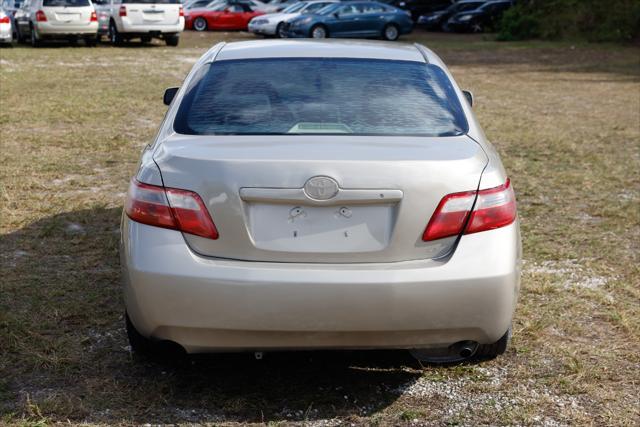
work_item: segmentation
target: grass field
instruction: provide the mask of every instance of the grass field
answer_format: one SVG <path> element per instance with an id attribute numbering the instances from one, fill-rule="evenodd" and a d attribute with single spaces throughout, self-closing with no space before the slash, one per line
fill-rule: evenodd
<path id="1" fill-rule="evenodd" d="M 639 425 L 640 416 L 640 50 L 636 47 L 534 43 L 499 44 L 474 36 L 443 36 L 417 32 L 405 41 L 424 41 L 446 60 L 460 85 L 475 92 L 478 118 L 502 156 L 518 195 L 525 259 L 522 292 L 515 320 L 512 346 L 504 356 L 493 361 L 450 367 L 421 367 L 404 352 L 358 352 L 269 354 L 259 362 L 249 355 L 199 356 L 177 366 L 158 365 L 131 356 L 123 328 L 123 304 L 119 285 L 118 230 L 123 196 L 143 146 L 151 140 L 165 110 L 160 98 L 165 87 L 178 85 L 197 58 L 216 41 L 253 38 L 243 33 L 186 34 L 178 49 L 157 45 L 142 47 L 18 47 L 0 50 L 0 424 L 95 423 L 302 423 L 328 425 L 348 422 L 387 424 L 514 424 Z"/>

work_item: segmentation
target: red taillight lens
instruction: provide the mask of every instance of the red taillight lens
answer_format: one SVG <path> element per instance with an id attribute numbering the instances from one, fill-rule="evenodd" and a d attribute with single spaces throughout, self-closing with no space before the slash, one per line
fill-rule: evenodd
<path id="1" fill-rule="evenodd" d="M 515 195 L 508 179 L 506 183 L 501 186 L 491 189 L 479 191 L 475 206 L 464 234 L 469 234 L 489 230 L 506 226 L 512 223 L 516 217 L 516 204 Z"/>
<path id="2" fill-rule="evenodd" d="M 9 16 L 5 16 L 0 18 L 0 23 L 1 23 L 5 24 L 10 23 L 10 19 Z"/>
<path id="3" fill-rule="evenodd" d="M 36 13 L 36 21 L 39 22 L 46 22 L 47 20 L 45 13 L 41 10 L 38 10 Z"/>
<path id="4" fill-rule="evenodd" d="M 179 11 L 179 15 L 180 17 L 184 17 L 184 10 L 182 6 L 180 6 Z"/>
<path id="5" fill-rule="evenodd" d="M 466 222 L 476 196 L 476 191 L 470 191 L 459 193 L 449 194 L 442 199 L 431 218 L 423 234 L 423 241 L 429 241 L 460 234 Z"/>
<path id="6" fill-rule="evenodd" d="M 119 9 L 119 16 L 122 17 L 126 17 L 127 15 L 127 13 L 126 6 L 122 5 Z"/>
<path id="7" fill-rule="evenodd" d="M 462 234 L 465 223 L 464 235 L 498 228 L 511 224 L 516 218 L 516 212 L 515 195 L 508 179 L 505 184 L 491 189 L 450 194 L 442 199 L 431 218 L 423 235 L 423 241 L 429 241 Z"/>
<path id="8" fill-rule="evenodd" d="M 97 22 L 98 20 L 97 15 L 95 11 L 93 11 L 92 13 L 91 11 L 90 22 Z"/>
<path id="9" fill-rule="evenodd" d="M 219 235 L 215 226 L 201 198 L 195 193 L 191 191 L 167 188 L 140 183 L 134 179 L 130 184 L 125 205 L 125 212 L 132 220 L 149 225 L 173 229 L 211 239 L 217 239 Z"/>

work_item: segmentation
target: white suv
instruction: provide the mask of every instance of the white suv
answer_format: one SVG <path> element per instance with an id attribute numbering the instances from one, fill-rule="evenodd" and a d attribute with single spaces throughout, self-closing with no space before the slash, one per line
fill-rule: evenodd
<path id="1" fill-rule="evenodd" d="M 111 6 L 109 28 L 109 38 L 112 43 L 118 45 L 132 38 L 139 38 L 144 42 L 148 42 L 154 37 L 164 39 L 168 46 L 177 46 L 179 41 L 179 33 L 183 31 L 185 23 L 183 6 L 180 4 L 180 0 L 113 0 Z"/>
<path id="2" fill-rule="evenodd" d="M 90 0 L 26 0 L 16 12 L 15 19 L 19 41 L 24 41 L 29 37 L 34 48 L 39 46 L 44 39 L 67 39 L 71 41 L 75 41 L 81 38 L 85 40 L 86 45 L 95 46 L 98 27 L 96 12 Z"/>

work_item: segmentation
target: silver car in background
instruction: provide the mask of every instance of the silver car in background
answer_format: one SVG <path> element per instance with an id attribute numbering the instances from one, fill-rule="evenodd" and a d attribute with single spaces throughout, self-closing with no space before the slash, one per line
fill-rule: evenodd
<path id="1" fill-rule="evenodd" d="M 128 336 L 134 351 L 155 351 L 162 342 L 176 343 L 190 353 L 224 351 L 262 351 L 286 349 L 409 349 L 422 360 L 450 362 L 475 357 L 493 357 L 506 351 L 519 289 L 521 246 L 513 188 L 494 148 L 488 143 L 471 109 L 471 95 L 460 90 L 440 58 L 423 46 L 390 44 L 384 42 L 288 41 L 241 42 L 216 45 L 196 63 L 180 88 L 167 89 L 164 102 L 170 106 L 154 142 L 144 150 L 137 174 L 130 183 L 122 221 L 121 251 Z"/>
<path id="2" fill-rule="evenodd" d="M 43 41 L 53 39 L 75 41 L 82 39 L 87 46 L 95 46 L 98 27 L 98 21 L 94 6 L 90 0 L 25 0 L 15 14 L 15 21 L 20 42 L 29 40 L 34 48 L 41 45 Z"/>
<path id="3" fill-rule="evenodd" d="M 255 17 L 248 23 L 248 30 L 253 33 L 268 36 L 274 36 L 284 38 L 286 37 L 286 32 L 284 26 L 285 22 L 290 19 L 299 16 L 304 13 L 313 13 L 318 10 L 329 4 L 338 2 L 338 0 L 319 0 L 317 1 L 303 1 L 291 4 L 285 9 L 280 12 L 267 14 Z"/>
<path id="4" fill-rule="evenodd" d="M 12 21 L 10 15 L 3 10 L 5 9 L 0 8 L 0 43 L 7 44 L 11 44 L 13 40 L 13 30 Z"/>

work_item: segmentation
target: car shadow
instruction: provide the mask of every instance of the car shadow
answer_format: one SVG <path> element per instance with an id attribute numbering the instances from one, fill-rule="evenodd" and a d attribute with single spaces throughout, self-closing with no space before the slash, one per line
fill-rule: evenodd
<path id="1" fill-rule="evenodd" d="M 18 230 L 0 236 L 0 273 L 4 281 L 0 295 L 0 319 L 9 343 L 0 353 L 9 374 L 3 381 L 13 399 L 15 409 L 36 403 L 51 409 L 45 415 L 53 419 L 66 419 L 109 423 L 124 420 L 136 423 L 218 422 L 237 421 L 244 422 L 293 421 L 366 416 L 381 411 L 396 401 L 403 391 L 421 376 L 420 364 L 405 351 L 315 351 L 266 353 L 260 361 L 251 353 L 196 355 L 176 359 L 170 362 L 149 360 L 131 353 L 124 328 L 118 257 L 120 208 L 97 207 L 58 214 L 33 222 Z M 52 404 L 57 399 L 64 399 L 64 404 Z"/>

